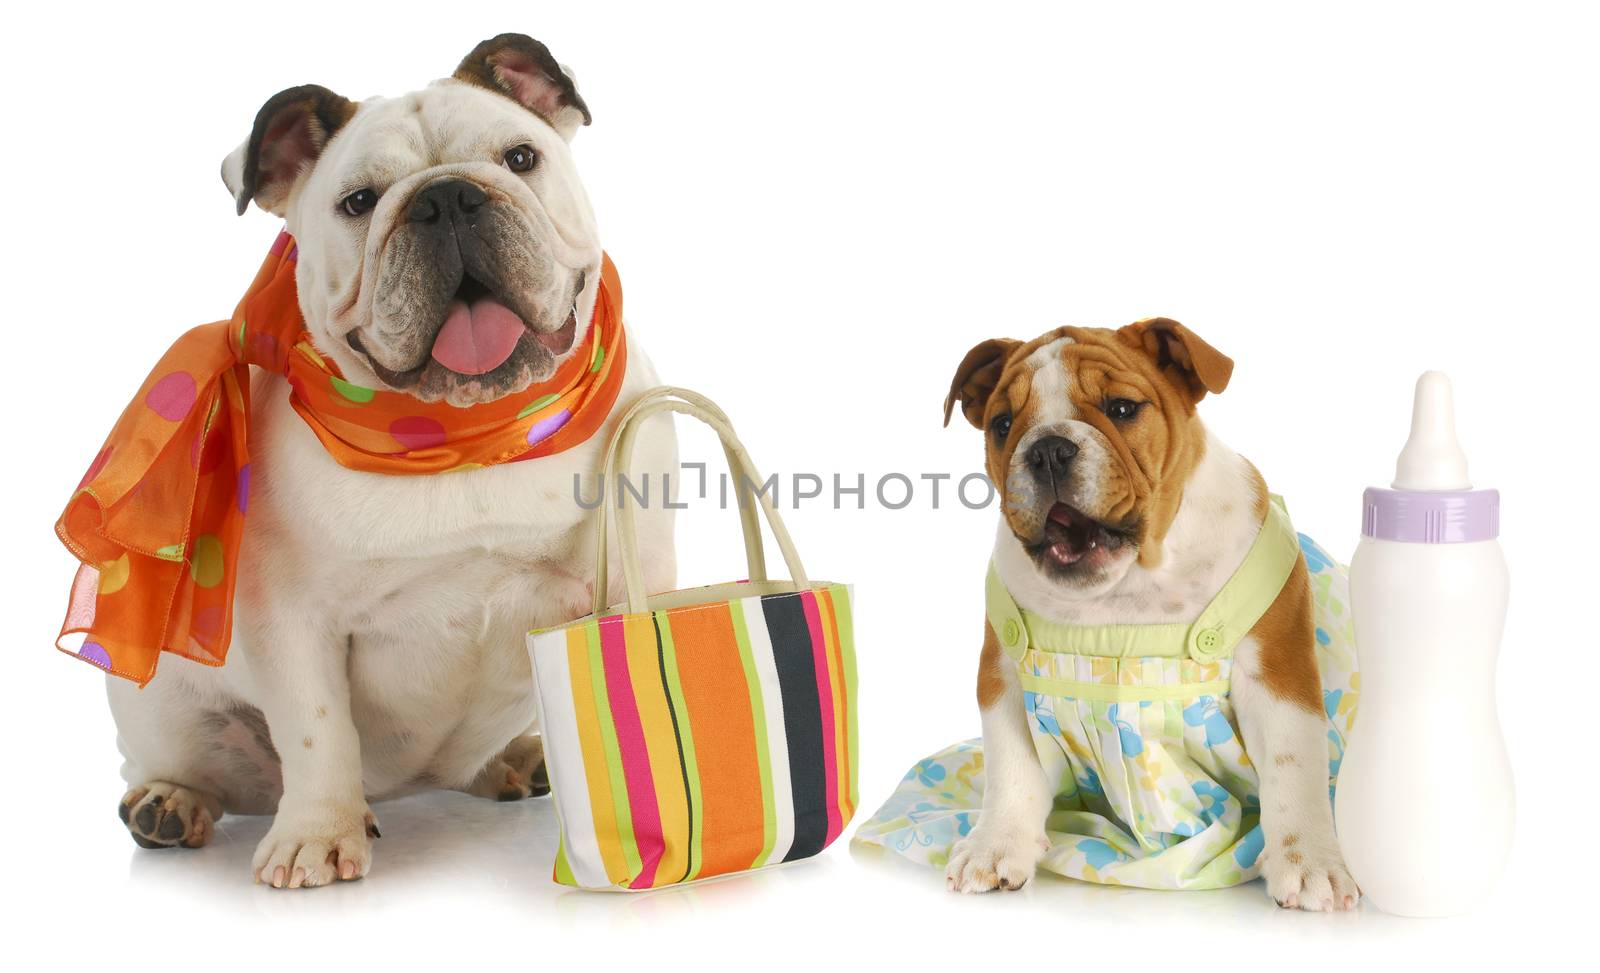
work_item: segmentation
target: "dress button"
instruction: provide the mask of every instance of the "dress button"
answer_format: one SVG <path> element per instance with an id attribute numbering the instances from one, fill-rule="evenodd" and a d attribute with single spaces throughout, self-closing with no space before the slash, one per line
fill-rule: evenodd
<path id="1" fill-rule="evenodd" d="M 1196 634 L 1195 645 L 1200 654 L 1208 656 L 1214 655 L 1220 647 L 1222 641 L 1221 634 L 1217 629 L 1205 629 Z"/>
<path id="2" fill-rule="evenodd" d="M 1020 637 L 1020 628 L 1018 624 L 1015 620 L 1009 619 L 1004 623 L 1003 640 L 1006 645 L 1014 647 L 1018 644 Z"/>

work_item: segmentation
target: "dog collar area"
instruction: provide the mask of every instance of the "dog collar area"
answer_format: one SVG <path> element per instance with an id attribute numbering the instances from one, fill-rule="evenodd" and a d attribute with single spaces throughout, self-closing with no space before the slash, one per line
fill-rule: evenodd
<path id="1" fill-rule="evenodd" d="M 1212 662 L 1229 656 L 1275 601 L 1301 553 L 1299 542 L 1280 497 L 1274 496 L 1269 499 L 1266 518 L 1243 562 L 1193 623 L 1120 624 L 1091 626 L 1065 623 L 1021 609 L 1011 597 L 991 560 L 986 581 L 986 610 L 988 622 L 1006 654 L 1020 664 L 1028 650 L 1097 657 L 1126 658 L 1146 657 L 1189 658 L 1199 662 Z"/>

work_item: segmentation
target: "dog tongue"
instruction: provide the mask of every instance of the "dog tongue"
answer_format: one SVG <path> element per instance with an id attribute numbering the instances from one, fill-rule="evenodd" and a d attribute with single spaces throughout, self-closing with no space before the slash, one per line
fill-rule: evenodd
<path id="1" fill-rule="evenodd" d="M 511 355 L 525 331 L 524 322 L 504 305 L 488 297 L 475 299 L 470 305 L 460 300 L 452 300 L 443 326 L 437 336 L 432 351 L 433 359 L 455 372 L 468 375 L 478 375 L 490 372 L 505 362 Z"/>

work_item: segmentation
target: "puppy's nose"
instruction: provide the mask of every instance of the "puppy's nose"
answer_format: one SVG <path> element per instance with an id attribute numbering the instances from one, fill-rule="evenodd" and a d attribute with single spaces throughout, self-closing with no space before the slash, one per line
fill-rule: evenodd
<path id="1" fill-rule="evenodd" d="M 408 219 L 413 222 L 433 223 L 446 216 L 471 215 L 489 200 L 487 195 L 480 187 L 468 180 L 450 177 L 432 182 L 415 195 L 408 211 Z"/>
<path id="2" fill-rule="evenodd" d="M 1078 452 L 1077 445 L 1064 437 L 1056 436 L 1047 436 L 1040 439 L 1030 446 L 1025 455 L 1026 460 L 1035 475 L 1043 476 L 1047 475 L 1054 479 L 1060 479 L 1065 475 L 1073 458 Z"/>

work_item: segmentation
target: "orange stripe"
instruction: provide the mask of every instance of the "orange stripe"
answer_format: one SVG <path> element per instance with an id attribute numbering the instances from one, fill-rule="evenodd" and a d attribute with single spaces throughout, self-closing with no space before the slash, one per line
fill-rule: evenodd
<path id="1" fill-rule="evenodd" d="M 836 619 L 836 609 L 830 591 L 819 587 L 815 592 L 821 611 L 825 654 L 828 664 L 834 719 L 836 763 L 838 782 L 838 797 L 842 820 L 848 821 L 853 814 L 849 794 L 850 769 L 849 765 L 848 728 L 846 720 L 846 692 Z"/>
<path id="2" fill-rule="evenodd" d="M 608 880 L 614 884 L 625 884 L 629 877 L 613 809 L 613 801 L 607 763 L 595 701 L 589 645 L 590 624 L 571 627 L 567 632 L 568 660 L 576 719 L 598 845 Z"/>
<path id="3" fill-rule="evenodd" d="M 629 675 L 646 743 L 659 811 L 664 843 L 664 853 L 656 869 L 657 885 L 679 881 L 686 871 L 690 839 L 687 801 L 676 733 L 669 709 L 660 666 L 654 618 L 648 614 L 626 616 L 623 623 Z"/>
<path id="4" fill-rule="evenodd" d="M 702 878 L 750 868 L 764 848 L 764 806 L 750 700 L 729 608 L 725 603 L 669 612 L 683 693 L 693 731 L 702 799 L 703 862 L 698 874 Z"/>

